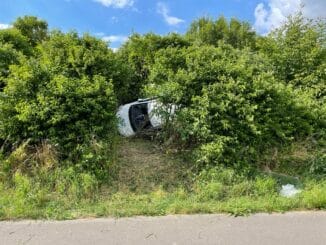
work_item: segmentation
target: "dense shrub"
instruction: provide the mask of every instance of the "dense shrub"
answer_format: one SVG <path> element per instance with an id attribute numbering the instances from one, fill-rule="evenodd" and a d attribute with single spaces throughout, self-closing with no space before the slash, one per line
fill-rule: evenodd
<path id="1" fill-rule="evenodd" d="M 59 31 L 52 31 L 48 40 L 42 43 L 37 49 L 38 50 L 40 63 L 48 68 L 50 72 L 57 75 L 61 74 L 73 78 L 80 78 L 84 76 L 88 76 L 91 77 L 95 75 L 100 75 L 110 79 L 113 72 L 114 63 L 113 52 L 108 48 L 106 43 L 98 39 L 87 34 L 80 36 L 75 32 L 63 33 Z"/>
<path id="2" fill-rule="evenodd" d="M 326 24 L 325 20 L 314 21 L 305 19 L 300 13 L 293 16 L 290 16 L 284 25 L 270 33 L 266 38 L 260 39 L 258 45 L 262 53 L 266 54 L 266 60 L 269 60 L 273 66 L 273 70 L 276 77 L 281 81 L 292 84 L 299 88 L 306 89 L 313 89 L 315 96 L 320 99 L 325 99 L 326 83 L 325 84 L 326 74 L 325 70 L 326 66 L 326 31 L 325 33 Z"/>
<path id="3" fill-rule="evenodd" d="M 166 49 L 157 53 L 156 62 L 153 66 L 150 78 L 152 84 L 147 85 L 147 90 L 150 94 L 160 97 L 164 103 L 173 103 L 178 105 L 179 109 L 174 123 L 173 132 L 184 146 L 197 149 L 195 158 L 200 165 L 222 163 L 235 166 L 251 165 L 257 162 L 258 156 L 271 147 L 286 144 L 293 140 L 306 137 L 322 126 L 324 122 L 323 110 L 309 93 L 297 90 L 276 80 L 271 73 L 271 67 L 264 61 L 264 57 L 246 50 L 236 50 L 226 44 L 217 48 L 211 47 L 195 47 L 179 49 Z"/>
<path id="4" fill-rule="evenodd" d="M 9 73 L 5 79 L 5 86 L 0 98 L 0 139 L 5 140 L 6 145 L 5 149 L 11 152 L 10 147 L 14 148 L 27 141 L 31 147 L 38 147 L 45 141 L 54 147 L 59 153 L 60 162 L 66 159 L 69 164 L 78 165 L 82 169 L 91 170 L 99 175 L 103 175 L 103 168 L 107 167 L 107 161 L 112 160 L 116 131 L 116 118 L 115 114 L 117 106 L 113 83 L 111 79 L 116 69 L 112 52 L 107 47 L 105 43 L 87 35 L 80 37 L 75 33 L 63 34 L 59 32 L 53 32 L 47 40 L 37 47 L 34 57 L 19 56 L 18 64 L 10 67 Z M 96 142 L 100 145 L 105 145 L 108 154 L 103 154 L 103 150 L 96 151 L 92 142 Z M 93 151 L 93 160 L 81 160 L 89 157 Z M 94 154 L 100 151 L 101 160 Z M 85 161 L 92 161 L 92 163 L 82 163 Z"/>
<path id="5" fill-rule="evenodd" d="M 11 74 L 7 80 L 7 85 L 4 90 L 0 106 L 1 116 L 0 120 L 1 122 L 0 135 L 11 143 L 20 142 L 29 139 L 36 143 L 48 138 L 54 144 L 58 144 L 61 148 L 71 150 L 79 144 L 84 143 L 90 140 L 94 137 L 102 138 L 115 133 L 115 111 L 116 107 L 115 98 L 112 85 L 101 76 L 95 76 L 91 79 L 87 77 L 79 79 L 66 77 L 62 75 L 51 75 L 46 68 L 41 66 L 34 60 L 30 60 L 23 66 L 12 67 Z"/>
<path id="6" fill-rule="evenodd" d="M 265 37 L 256 35 L 247 23 L 236 20 L 201 18 L 193 22 L 185 35 L 174 33 L 162 36 L 151 33 L 143 35 L 133 34 L 123 46 L 115 53 L 108 48 L 108 44 L 88 34 L 81 35 L 75 32 L 48 31 L 46 22 L 29 16 L 17 19 L 9 29 L 0 31 L 0 218 L 69 218 L 99 215 L 125 215 L 209 212 L 230 212 L 234 214 L 267 211 L 284 211 L 296 208 L 326 208 L 325 155 L 326 136 L 325 71 L 325 26 L 323 22 L 314 23 L 308 22 L 299 15 L 290 19 L 284 26 Z M 142 175 L 122 168 L 122 176 L 116 177 L 116 123 L 115 112 L 118 105 L 132 101 L 146 95 L 162 101 L 164 110 L 158 112 L 167 118 L 165 127 L 160 131 L 165 146 L 172 146 L 185 153 L 187 164 L 176 159 L 176 164 L 185 164 L 171 176 L 177 183 L 166 185 L 157 177 L 172 173 L 170 168 L 155 169 L 158 173 L 141 181 L 148 189 L 136 183 Z M 283 183 L 301 184 L 302 193 L 292 198 L 281 197 L 278 193 Z M 172 116 L 164 109 L 175 105 L 176 113 Z M 162 184 L 156 192 L 146 193 L 157 185 Z M 108 189 L 99 186 L 105 182 L 110 184 Z M 269 174 L 260 174 L 259 167 Z M 302 176 L 297 179 L 286 174 Z M 121 180 L 127 181 L 126 185 L 121 185 Z"/>
<path id="7" fill-rule="evenodd" d="M 12 179 L 18 171 L 23 173 L 46 166 L 68 165 L 68 169 L 73 165 L 73 171 L 80 173 L 87 171 L 98 179 L 104 179 L 113 162 L 115 154 L 116 124 L 115 112 L 118 105 L 132 101 L 143 96 L 156 97 L 166 105 L 176 105 L 176 112 L 161 131 L 165 145 L 174 144 L 180 149 L 190 151 L 194 165 L 202 169 L 207 166 L 225 165 L 235 167 L 243 172 L 255 169 L 263 163 L 274 149 L 281 149 L 295 141 L 299 141 L 307 137 L 317 142 L 316 149 L 325 141 L 326 114 L 325 97 L 325 44 L 324 23 L 313 24 L 298 16 L 291 19 L 282 27 L 266 37 L 257 37 L 248 24 L 234 19 L 228 21 L 222 17 L 216 20 L 202 18 L 194 21 L 185 35 L 173 34 L 162 36 L 151 33 L 143 35 L 133 34 L 117 53 L 108 48 L 108 44 L 88 34 L 81 35 L 75 32 L 48 31 L 47 23 L 34 17 L 25 16 L 13 23 L 13 27 L 0 32 L 0 145 L 1 161 L 0 166 L 1 178 L 5 175 Z M 313 149 L 322 155 L 310 157 L 309 173 L 324 176 L 324 151 Z M 211 199 L 211 193 L 219 192 L 218 199 L 225 198 L 225 180 L 221 179 L 209 185 L 208 192 L 202 198 Z M 251 187 L 258 189 L 260 184 L 257 179 L 258 187 L 251 183 L 235 183 L 228 192 L 248 193 Z M 272 182 L 261 188 L 273 188 Z M 207 188 L 199 185 L 198 191 Z"/>
<path id="8" fill-rule="evenodd" d="M 67 77 L 63 75 L 52 75 L 45 67 L 41 65 L 35 60 L 28 60 L 25 65 L 21 66 L 12 67 L 11 73 L 7 80 L 7 85 L 4 91 L 0 106 L 1 114 L 1 126 L 0 133 L 3 138 L 7 138 L 9 142 L 21 142 L 28 139 L 37 142 L 42 139 L 49 139 L 55 144 L 59 144 L 63 147 L 75 147 L 78 143 L 82 143 L 94 137 L 101 137 L 114 130 L 115 116 L 115 98 L 112 85 L 101 76 L 95 76 L 91 79 L 87 77 L 79 79 Z"/>
<path id="9" fill-rule="evenodd" d="M 215 20 L 206 17 L 200 18 L 192 22 L 185 36 L 195 45 L 209 45 L 218 46 L 221 41 L 231 45 L 236 48 L 240 48 L 249 47 L 253 49 L 255 48 L 257 35 L 256 34 L 251 27 L 249 23 L 240 21 L 234 18 L 229 21 L 222 16 Z"/>
<path id="10" fill-rule="evenodd" d="M 231 78 L 235 80 L 240 79 L 247 83 L 253 78 L 251 77 L 269 69 L 268 65 L 261 56 L 255 54 L 248 50 L 238 50 L 229 45 L 222 44 L 217 48 L 210 46 L 202 46 L 200 47 L 194 46 L 187 48 L 170 48 L 157 52 L 154 65 L 151 66 L 150 83 L 146 89 L 151 93 L 156 94 L 164 99 L 170 97 L 170 101 L 187 106 L 191 104 L 192 97 L 200 94 L 203 88 L 208 85 L 219 82 L 226 79 Z"/>
<path id="11" fill-rule="evenodd" d="M 6 81 L 6 77 L 8 76 L 9 72 L 9 66 L 18 62 L 19 52 L 14 49 L 11 44 L 4 44 L 0 43 L 0 91 L 2 91 L 5 85 Z"/>
<path id="12" fill-rule="evenodd" d="M 185 138 L 190 137 L 201 144 L 198 154 L 200 163 L 216 163 L 223 162 L 229 164 L 235 163 L 239 160 L 243 160 L 248 163 L 253 162 L 269 148 L 288 143 L 296 139 L 303 138 L 311 134 L 318 125 L 318 112 L 314 111 L 316 104 L 311 99 L 301 96 L 290 88 L 276 83 L 267 76 L 257 77 L 253 82 L 246 85 L 240 82 L 236 82 L 232 80 L 224 83 L 211 85 L 203 90 L 203 95 L 194 98 L 193 105 L 189 108 L 181 110 L 180 115 L 181 120 L 180 124 L 182 128 L 180 131 Z M 182 121 L 186 121 L 187 125 L 182 124 Z"/>
<path id="13" fill-rule="evenodd" d="M 112 50 L 108 48 L 108 44 L 88 34 L 84 34 L 81 38 L 76 32 L 70 32 L 65 34 L 58 31 L 53 31 L 50 35 L 49 39 L 36 49 L 41 55 L 41 63 L 46 64 L 53 74 L 62 74 L 69 77 L 78 78 L 78 79 L 84 76 L 92 77 L 96 75 L 102 76 L 107 80 L 111 80 L 114 88 L 114 92 L 119 103 L 129 101 L 131 95 L 135 89 L 132 79 L 132 72 L 129 68 L 128 63 L 114 54 Z"/>
<path id="14" fill-rule="evenodd" d="M 0 92 L 2 91 L 6 83 L 6 78 L 9 74 L 9 66 L 14 64 L 18 64 L 20 56 L 28 56 L 32 55 L 33 51 L 32 47 L 29 43 L 27 38 L 21 34 L 19 30 L 11 28 L 10 29 L 0 30 Z"/>
<path id="15" fill-rule="evenodd" d="M 320 152 L 322 153 L 318 153 L 311 161 L 310 169 L 309 170 L 309 174 L 310 174 L 325 178 L 326 176 L 326 153 L 324 152 Z"/>
<path id="16" fill-rule="evenodd" d="M 117 53 L 116 60 L 122 72 L 127 75 L 124 80 L 120 80 L 119 89 L 117 92 L 120 104 L 130 102 L 144 96 L 143 89 L 147 83 L 150 72 L 150 68 L 154 62 L 154 57 L 158 51 L 167 48 L 185 47 L 190 46 L 190 43 L 181 35 L 174 33 L 162 36 L 151 33 L 149 33 L 144 35 L 136 34 L 131 35 L 126 43 L 121 47 Z"/>
<path id="17" fill-rule="evenodd" d="M 26 37 L 30 44 L 30 45 L 35 46 L 42 42 L 43 41 L 48 37 L 48 23 L 44 20 L 42 20 L 34 16 L 25 16 L 23 17 L 18 17 L 13 24 L 13 27 L 21 32 L 24 37 Z"/>
<path id="18" fill-rule="evenodd" d="M 23 35 L 19 30 L 13 28 L 9 28 L 11 29 L 0 30 L 0 40 L 1 46 L 7 44 L 11 45 L 16 51 L 19 51 L 26 55 L 31 55 L 33 51 L 32 47 L 28 41 L 28 38 Z"/>

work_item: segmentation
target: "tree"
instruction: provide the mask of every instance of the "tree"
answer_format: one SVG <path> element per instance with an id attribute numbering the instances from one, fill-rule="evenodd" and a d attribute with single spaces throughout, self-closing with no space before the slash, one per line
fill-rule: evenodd
<path id="1" fill-rule="evenodd" d="M 16 51 L 21 52 L 25 55 L 29 56 L 32 55 L 33 47 L 30 45 L 27 37 L 23 35 L 22 34 L 19 30 L 13 28 L 9 28 L 11 29 L 0 30 L 0 42 L 2 45 L 7 44 L 11 45 Z"/>
<path id="2" fill-rule="evenodd" d="M 68 156 L 80 145 L 88 145 L 93 139 L 104 140 L 114 139 L 116 132 L 116 98 L 111 78 L 112 70 L 110 54 L 112 54 L 104 42 L 88 35 L 80 37 L 75 33 L 64 34 L 59 32 L 55 32 L 50 35 L 49 39 L 38 46 L 38 51 L 35 57 L 20 56 L 18 64 L 10 66 L 9 73 L 6 79 L 6 85 L 0 97 L 0 139 L 7 139 L 7 143 L 20 143 L 27 140 L 37 145 L 44 140 L 49 140 L 52 144 L 56 144 L 63 157 Z"/>
<path id="3" fill-rule="evenodd" d="M 166 105 L 172 104 L 179 105 L 176 113 L 163 132 L 177 145 L 182 149 L 191 149 L 194 154 L 194 161 L 200 164 L 208 164 L 212 165 L 221 164 L 242 167 L 248 164 L 257 167 L 259 156 L 272 147 L 278 147 L 288 144 L 294 140 L 311 135 L 322 127 L 325 117 L 317 102 L 307 92 L 298 90 L 275 79 L 264 56 L 249 49 L 237 49 L 229 45 L 220 43 L 219 47 L 207 46 L 194 46 L 186 48 L 172 48 L 158 51 L 155 57 L 155 63 L 151 67 L 149 83 L 145 88 L 150 95 L 158 98 Z"/>
<path id="4" fill-rule="evenodd" d="M 217 34 L 217 40 L 225 40 L 227 38 L 228 32 L 228 23 L 224 16 L 222 16 L 218 18 L 215 23 L 215 26 Z"/>
<path id="5" fill-rule="evenodd" d="M 39 19 L 37 17 L 33 16 L 23 16 L 25 17 L 20 17 L 16 19 L 17 20 L 13 23 L 13 27 L 20 31 L 24 36 L 28 38 L 29 41 L 32 46 L 36 46 L 39 42 L 40 43 L 47 38 L 48 26 L 47 22 Z"/>
<path id="6" fill-rule="evenodd" d="M 189 40 L 198 45 L 212 45 L 217 47 L 220 41 L 224 42 L 231 45 L 236 48 L 240 48 L 249 47 L 255 49 L 256 34 L 255 33 L 247 22 L 241 22 L 233 17 L 229 22 L 222 16 L 215 21 L 213 19 L 205 17 L 199 19 L 192 22 L 186 34 L 186 36 Z"/>
<path id="7" fill-rule="evenodd" d="M 190 27 L 186 34 L 186 35 L 192 42 L 197 43 L 200 45 L 202 44 L 211 45 L 217 45 L 218 41 L 223 39 L 228 30 L 223 28 L 223 20 L 219 21 L 219 26 L 222 27 L 222 30 L 217 30 L 217 29 L 214 22 L 211 18 L 205 18 L 205 17 L 197 20 L 191 23 Z"/>
<path id="8" fill-rule="evenodd" d="M 13 64 L 18 64 L 19 52 L 14 49 L 11 44 L 4 44 L 0 43 L 0 92 L 2 91 L 6 84 L 5 79 L 9 74 L 9 66 Z"/>
<path id="9" fill-rule="evenodd" d="M 276 77 L 287 84 L 291 84 L 298 88 L 308 89 L 312 89 L 315 91 L 315 95 L 319 98 L 325 97 L 326 85 L 326 74 L 325 70 L 326 66 L 326 34 L 325 30 L 326 26 L 326 21 L 321 21 L 315 22 L 304 18 L 301 13 L 289 17 L 287 22 L 281 27 L 270 33 L 268 37 L 261 39 L 258 45 L 262 52 L 266 54 L 274 68 L 274 70 Z"/>
<path id="10" fill-rule="evenodd" d="M 38 49 L 42 63 L 48 66 L 52 73 L 56 74 L 61 73 L 65 74 L 69 77 L 80 78 L 83 76 L 87 76 L 91 77 L 95 75 L 102 75 L 109 78 L 112 72 L 113 54 L 112 50 L 108 49 L 107 44 L 100 40 L 87 34 L 80 37 L 76 32 L 63 33 L 59 31 L 54 31 L 49 34 L 49 39 L 41 45 Z"/>
<path id="11" fill-rule="evenodd" d="M 104 77 L 108 80 L 112 80 L 114 86 L 114 90 L 117 96 L 119 102 L 125 102 L 129 100 L 137 89 L 132 87 L 133 83 L 131 71 L 126 60 L 119 58 L 112 50 L 108 48 L 107 43 L 100 40 L 85 33 L 81 38 L 76 32 L 63 33 L 58 31 L 54 31 L 49 34 L 49 39 L 37 48 L 42 55 L 42 62 L 48 64 L 53 73 L 62 73 L 74 78 L 80 78 L 84 76 L 92 77 L 95 75 L 100 75 Z"/>
<path id="12" fill-rule="evenodd" d="M 229 26 L 229 30 L 227 39 L 227 43 L 232 45 L 233 47 L 238 48 L 249 47 L 253 49 L 255 48 L 255 38 L 256 34 L 255 33 L 247 22 L 241 22 L 234 18 L 233 17 L 230 21 Z"/>
<path id="13" fill-rule="evenodd" d="M 154 59 L 155 55 L 159 50 L 163 50 L 167 48 L 181 47 L 185 47 L 191 44 L 183 37 L 178 34 L 174 33 L 169 34 L 165 36 L 162 36 L 151 33 L 141 36 L 143 35 L 138 34 L 133 34 L 129 39 L 119 50 L 117 54 L 117 61 L 121 63 L 127 63 L 127 67 L 123 68 L 130 74 L 129 79 L 125 81 L 120 89 L 124 89 L 123 94 L 118 97 L 122 98 L 119 102 L 124 103 L 137 99 L 142 95 L 142 91 L 143 87 L 147 84 L 148 80 L 149 72 L 150 68 L 154 63 Z"/>
<path id="14" fill-rule="evenodd" d="M 2 91 L 6 83 L 6 78 L 9 74 L 9 66 L 14 64 L 18 64 L 19 56 L 23 55 L 28 56 L 32 55 L 33 50 L 26 37 L 22 35 L 19 31 L 13 28 L 9 28 L 11 29 L 0 30 L 0 92 Z"/>
<path id="15" fill-rule="evenodd" d="M 146 87 L 153 88 L 153 94 L 164 93 L 165 89 L 172 89 L 166 99 L 173 99 L 173 103 L 181 104 L 186 106 L 190 104 L 193 96 L 200 94 L 204 86 L 221 81 L 225 75 L 234 79 L 240 79 L 248 81 L 257 73 L 265 70 L 265 63 L 262 57 L 254 54 L 249 49 L 241 50 L 235 49 L 230 45 L 222 44 L 217 48 L 210 46 L 195 46 L 180 48 L 173 48 L 162 50 L 156 53 L 155 62 L 151 67 L 150 84 Z"/>

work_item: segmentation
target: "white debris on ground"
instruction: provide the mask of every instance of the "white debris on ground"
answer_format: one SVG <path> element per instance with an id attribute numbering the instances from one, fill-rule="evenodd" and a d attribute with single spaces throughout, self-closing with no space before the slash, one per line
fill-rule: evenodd
<path id="1" fill-rule="evenodd" d="M 294 185 L 290 184 L 285 184 L 287 185 L 282 185 L 282 188 L 280 192 L 280 195 L 284 197 L 293 197 L 297 194 L 301 192 L 301 190 L 297 189 Z"/>

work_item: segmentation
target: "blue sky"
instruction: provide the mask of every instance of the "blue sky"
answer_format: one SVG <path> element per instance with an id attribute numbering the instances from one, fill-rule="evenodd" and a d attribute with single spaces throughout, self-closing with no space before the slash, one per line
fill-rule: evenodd
<path id="1" fill-rule="evenodd" d="M 207 16 L 216 17 L 223 15 L 228 18 L 235 17 L 250 22 L 259 33 L 264 34 L 280 24 L 288 14 L 292 13 L 298 9 L 303 1 L 305 5 L 305 14 L 310 17 L 314 17 L 323 16 L 326 12 L 326 0 L 231 0 L 125 0 L 0 0 L 0 29 L 7 28 L 17 17 L 25 15 L 33 15 L 46 20 L 49 24 L 49 28 L 58 28 L 64 31 L 75 30 L 80 33 L 87 32 L 111 42 L 111 47 L 118 47 L 132 32 L 144 33 L 152 31 L 158 34 L 165 34 L 171 32 L 175 32 L 184 33 L 192 20 L 202 16 Z"/>

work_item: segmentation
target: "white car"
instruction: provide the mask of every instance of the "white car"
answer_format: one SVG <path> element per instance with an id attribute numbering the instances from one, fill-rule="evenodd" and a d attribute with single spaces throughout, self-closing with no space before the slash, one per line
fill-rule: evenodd
<path id="1" fill-rule="evenodd" d="M 150 129 L 156 128 L 160 128 L 163 123 L 163 118 L 158 115 L 157 111 L 163 108 L 162 104 L 160 104 L 157 100 L 153 99 L 139 99 L 138 101 L 127 104 L 120 106 L 118 110 L 117 115 L 119 121 L 118 128 L 120 134 L 127 137 L 133 136 L 139 132 Z M 174 114 L 175 106 L 170 106 L 172 107 L 168 110 L 170 114 Z"/>

